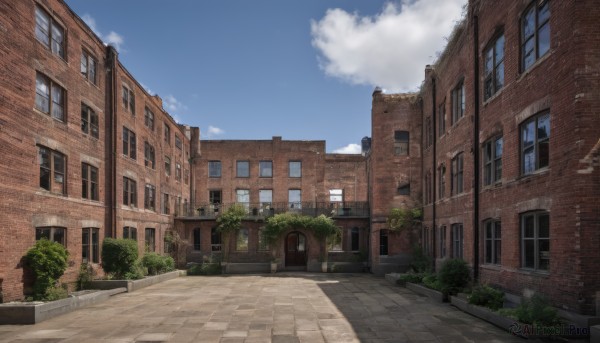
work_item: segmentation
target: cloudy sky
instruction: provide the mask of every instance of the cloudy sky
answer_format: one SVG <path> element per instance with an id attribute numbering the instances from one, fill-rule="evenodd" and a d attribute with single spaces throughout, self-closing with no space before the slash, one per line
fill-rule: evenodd
<path id="1" fill-rule="evenodd" d="M 147 90 L 162 97 L 165 108 L 177 121 L 200 127 L 203 139 L 270 139 L 273 135 L 293 140 L 327 140 L 327 152 L 360 153 L 360 138 L 370 135 L 371 94 L 375 86 L 379 86 L 389 93 L 417 90 L 423 77 L 425 65 L 432 63 L 443 48 L 455 22 L 461 17 L 465 0 L 289 0 L 240 0 L 210 1 L 182 0 L 174 2 L 146 0 L 143 7 L 134 1 L 108 0 L 99 1 L 79 0 L 65 0 L 105 42 L 115 45 L 119 51 L 121 61 Z"/>

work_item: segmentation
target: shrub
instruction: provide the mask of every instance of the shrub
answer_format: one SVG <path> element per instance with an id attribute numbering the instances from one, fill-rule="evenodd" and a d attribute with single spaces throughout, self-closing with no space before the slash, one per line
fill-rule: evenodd
<path id="1" fill-rule="evenodd" d="M 556 309 L 549 305 L 548 301 L 543 296 L 536 294 L 530 299 L 524 300 L 518 308 L 517 306 L 515 313 L 518 320 L 523 323 L 528 324 L 533 324 L 543 326 L 552 326 L 560 323 Z"/>
<path id="2" fill-rule="evenodd" d="M 90 282 L 94 279 L 95 273 L 95 272 L 92 267 L 92 266 L 86 263 L 82 263 L 80 267 L 80 269 L 77 281 L 77 289 L 80 290 L 87 289 L 89 286 Z"/>
<path id="3" fill-rule="evenodd" d="M 503 307 L 504 292 L 495 289 L 489 286 L 485 285 L 479 285 L 473 289 L 472 293 L 469 295 L 468 300 L 470 304 L 487 307 L 495 311 Z"/>
<path id="4" fill-rule="evenodd" d="M 221 268 L 220 264 L 216 263 L 208 263 L 206 262 L 202 264 L 195 264 L 189 267 L 187 271 L 188 276 L 189 275 L 216 275 L 221 274 Z"/>
<path id="5" fill-rule="evenodd" d="M 53 301 L 67 298 L 68 296 L 68 292 L 66 287 L 65 286 L 67 285 L 60 285 L 62 286 L 57 286 L 49 288 L 46 293 L 44 300 L 49 301 Z"/>
<path id="6" fill-rule="evenodd" d="M 424 274 L 420 273 L 407 273 L 399 276 L 399 280 L 404 281 L 402 282 L 418 283 L 422 283 L 422 280 L 424 276 Z"/>
<path id="7" fill-rule="evenodd" d="M 64 273 L 67 267 L 68 255 L 68 251 L 59 243 L 49 241 L 45 239 L 41 239 L 27 252 L 26 257 L 28 265 L 32 270 L 35 276 L 34 291 L 33 299 L 40 300 L 47 300 L 49 291 L 56 285 L 57 281 Z"/>
<path id="8" fill-rule="evenodd" d="M 415 245 L 413 248 L 412 257 L 410 265 L 411 269 L 416 273 L 426 273 L 431 271 L 432 265 L 432 259 L 428 255 L 424 254 L 422 247 L 419 245 Z"/>
<path id="9" fill-rule="evenodd" d="M 138 257 L 138 250 L 137 241 L 130 239 L 121 239 L 105 238 L 102 244 L 102 266 L 105 272 L 113 275 L 116 279 L 121 279 L 127 274 L 132 272 L 136 261 Z"/>
<path id="10" fill-rule="evenodd" d="M 441 292 L 445 292 L 445 290 L 442 284 L 438 278 L 435 274 L 427 274 L 422 278 L 422 283 L 427 287 Z"/>
<path id="11" fill-rule="evenodd" d="M 438 274 L 438 278 L 446 294 L 455 294 L 461 291 L 466 286 L 467 286 L 470 280 L 470 273 L 466 262 L 459 259 L 450 259 L 443 263 Z"/>
<path id="12" fill-rule="evenodd" d="M 156 275 L 170 271 L 174 270 L 174 259 L 170 256 L 163 256 L 156 253 L 146 253 L 143 257 L 141 261 L 141 265 L 147 269 L 149 275 Z"/>
<path id="13" fill-rule="evenodd" d="M 141 260 L 137 260 L 134 264 L 131 270 L 124 275 L 124 278 L 128 280 L 135 280 L 144 278 L 148 273 L 148 272 L 147 268 L 143 266 Z"/>

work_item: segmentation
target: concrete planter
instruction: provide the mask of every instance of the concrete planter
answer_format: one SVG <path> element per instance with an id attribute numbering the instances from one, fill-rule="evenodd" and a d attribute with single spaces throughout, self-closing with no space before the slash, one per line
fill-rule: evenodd
<path id="1" fill-rule="evenodd" d="M 68 298 L 50 302 L 42 303 L 16 303 L 0 304 L 0 324 L 35 324 L 62 314 L 70 312 L 83 307 L 107 300 L 110 296 L 121 293 L 126 292 L 126 288 L 121 287 L 109 290 L 103 290 L 85 294 L 72 296 Z"/>
<path id="2" fill-rule="evenodd" d="M 326 273 L 328 272 L 328 262 L 321 262 L 321 272 Z"/>
<path id="3" fill-rule="evenodd" d="M 276 273 L 277 271 L 278 264 L 275 262 L 271 262 L 270 267 L 271 273 Z"/>
<path id="4" fill-rule="evenodd" d="M 126 288 L 127 292 L 132 292 L 139 289 L 144 288 L 157 283 L 176 278 L 183 274 L 184 276 L 186 271 L 180 271 L 178 270 L 154 276 L 150 276 L 143 279 L 135 280 L 95 280 L 90 282 L 89 289 L 98 289 L 105 290 L 119 288 Z"/>
<path id="5" fill-rule="evenodd" d="M 407 281 L 405 287 L 415 292 L 416 293 L 426 296 L 436 301 L 441 302 L 447 302 L 449 297 L 445 294 L 439 291 L 431 289 L 422 285 L 408 282 Z"/>

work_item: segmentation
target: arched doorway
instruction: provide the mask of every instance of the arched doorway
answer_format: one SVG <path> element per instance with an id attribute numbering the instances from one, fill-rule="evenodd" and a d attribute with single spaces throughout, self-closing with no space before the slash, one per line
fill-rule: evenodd
<path id="1" fill-rule="evenodd" d="M 287 235 L 286 239 L 285 250 L 285 267 L 305 267 L 307 259 L 306 248 L 306 236 L 299 232 L 292 232 Z"/>

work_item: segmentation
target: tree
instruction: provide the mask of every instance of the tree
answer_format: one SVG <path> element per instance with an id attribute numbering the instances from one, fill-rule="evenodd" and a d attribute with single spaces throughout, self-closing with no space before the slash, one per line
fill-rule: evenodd
<path id="1" fill-rule="evenodd" d="M 231 238 L 241 227 L 242 221 L 246 214 L 246 208 L 239 204 L 235 204 L 223 211 L 216 220 L 217 224 L 217 229 L 223 236 L 223 261 L 227 262 L 229 257 L 230 244 Z"/>

